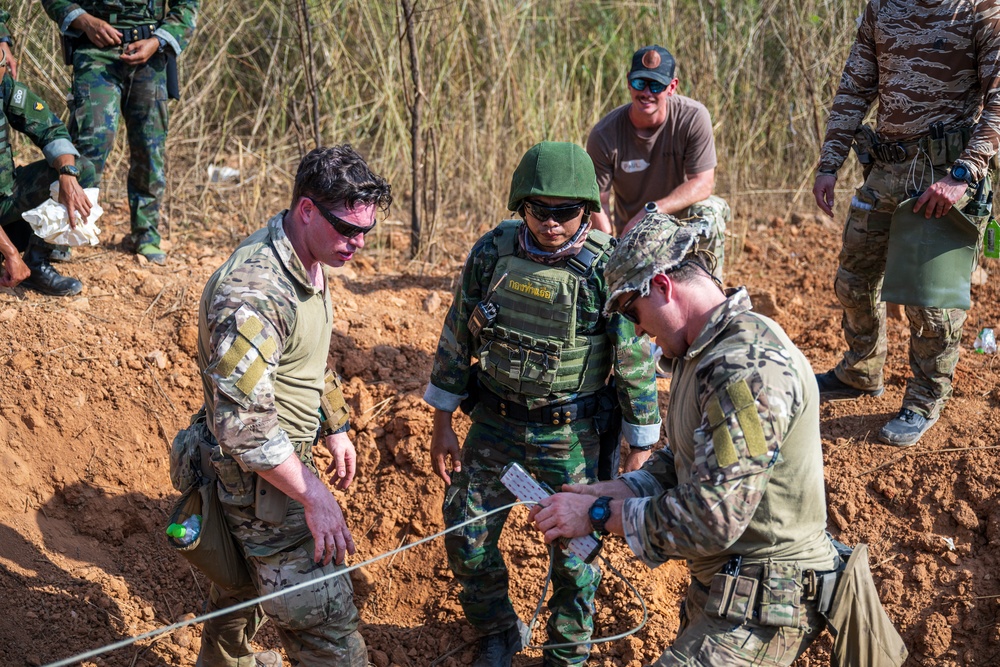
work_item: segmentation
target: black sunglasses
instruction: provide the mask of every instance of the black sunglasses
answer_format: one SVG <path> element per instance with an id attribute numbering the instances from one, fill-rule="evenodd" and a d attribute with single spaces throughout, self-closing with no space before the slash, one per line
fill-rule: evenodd
<path id="1" fill-rule="evenodd" d="M 615 309 L 623 318 L 635 325 L 639 324 L 638 318 L 632 310 L 631 305 L 640 295 L 640 291 L 635 291 L 632 295 Z"/>
<path id="2" fill-rule="evenodd" d="M 581 210 L 586 205 L 583 203 L 575 203 L 553 207 L 529 200 L 524 200 L 524 205 L 525 211 L 533 217 L 543 222 L 551 219 L 558 223 L 564 223 L 579 215 Z"/>
<path id="3" fill-rule="evenodd" d="M 310 199 L 323 218 L 330 223 L 337 232 L 346 238 L 351 239 L 359 235 L 363 235 L 373 230 L 378 221 L 373 222 L 370 226 L 364 227 L 359 226 L 344 220 L 335 215 L 326 209 L 315 200 L 311 198 Z"/>
<path id="4" fill-rule="evenodd" d="M 653 80 L 638 78 L 634 78 L 629 81 L 631 88 L 639 92 L 641 92 L 647 88 L 651 94 L 658 94 L 662 92 L 666 89 L 667 85 Z"/>

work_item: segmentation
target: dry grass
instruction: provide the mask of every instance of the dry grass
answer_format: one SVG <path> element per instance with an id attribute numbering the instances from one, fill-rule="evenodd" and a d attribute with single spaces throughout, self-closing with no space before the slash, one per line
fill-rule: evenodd
<path id="1" fill-rule="evenodd" d="M 713 115 L 720 161 L 717 191 L 731 202 L 744 222 L 760 210 L 774 211 L 807 199 L 826 115 L 863 3 L 859 0 L 677 0 L 665 2 L 619 2 L 587 0 L 442 0 L 416 3 L 416 32 L 424 86 L 423 138 L 426 148 L 425 247 L 430 253 L 456 231 L 469 233 L 503 216 L 510 173 L 525 148 L 542 139 L 584 142 L 591 126 L 610 109 L 627 101 L 625 75 L 632 50 L 653 41 L 669 47 L 677 58 L 682 92 L 705 103 Z M 396 186 L 395 218 L 408 217 L 410 150 L 408 104 L 413 98 L 399 5 L 381 0 L 203 0 L 198 32 L 182 60 L 182 101 L 171 105 L 169 200 L 166 209 L 173 233 L 205 222 L 207 210 L 224 212 L 235 237 L 256 226 L 285 201 L 297 158 L 314 144 L 314 121 L 324 143 L 351 142 Z M 70 73 L 61 63 L 55 27 L 35 1 L 11 8 L 23 80 L 63 109 Z M 211 163 L 239 168 L 244 176 L 240 186 L 208 186 L 205 172 Z M 122 136 L 109 164 L 107 191 L 124 193 L 125 154 Z M 309 40 L 301 39 L 303 1 L 312 27 Z"/>

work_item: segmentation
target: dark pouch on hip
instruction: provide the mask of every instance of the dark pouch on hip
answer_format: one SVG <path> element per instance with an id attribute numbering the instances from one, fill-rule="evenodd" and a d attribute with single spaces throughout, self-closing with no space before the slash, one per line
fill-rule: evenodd
<path id="1" fill-rule="evenodd" d="M 202 484 L 190 487 L 178 500 L 171 513 L 169 523 L 182 523 L 192 515 L 201 514 L 201 531 L 193 543 L 184 546 L 177 538 L 167 537 L 168 542 L 190 563 L 196 567 L 217 585 L 227 590 L 235 590 L 249 585 L 250 578 L 246 562 L 228 528 L 215 480 L 205 480 Z"/>
<path id="2" fill-rule="evenodd" d="M 867 544 L 859 544 L 853 551 L 841 576 L 827 619 L 830 632 L 835 636 L 831 656 L 831 666 L 836 667 L 898 667 L 906 661 L 908 653 L 902 639 L 881 605 L 868 563 Z"/>

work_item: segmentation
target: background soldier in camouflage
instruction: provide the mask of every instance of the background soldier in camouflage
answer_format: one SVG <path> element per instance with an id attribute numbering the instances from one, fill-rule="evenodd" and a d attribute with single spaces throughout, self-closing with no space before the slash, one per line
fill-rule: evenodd
<path id="1" fill-rule="evenodd" d="M 168 124 L 168 66 L 187 45 L 194 30 L 199 0 L 47 0 L 42 0 L 43 6 L 72 46 L 73 86 L 69 128 L 78 148 L 94 165 L 100 179 L 115 138 L 120 116 L 125 122 L 130 153 L 130 166 L 127 183 L 131 225 L 131 234 L 127 244 L 136 252 L 159 264 L 165 263 L 165 255 L 161 249 L 159 229 L 160 209 L 165 188 L 165 147 Z"/>
<path id="2" fill-rule="evenodd" d="M 431 454 L 434 469 L 448 485 L 443 512 L 448 527 L 516 500 L 498 480 L 505 465 L 516 460 L 540 481 L 558 489 L 562 484 L 596 480 L 600 436 L 594 424 L 604 395 L 610 408 L 617 399 L 623 407 L 623 434 L 633 448 L 626 468 L 638 467 L 658 437 L 660 424 L 652 364 L 631 324 L 616 316 L 601 315 L 608 292 L 603 270 L 613 241 L 605 234 L 590 230 L 589 214 L 600 206 L 592 161 L 576 144 L 544 142 L 527 151 L 513 176 L 508 206 L 525 220 L 504 222 L 477 242 L 468 257 L 453 304 L 446 316 L 425 400 L 436 409 Z M 460 599 L 469 622 L 483 634 L 476 667 L 510 666 L 513 654 L 522 648 L 521 625 L 508 596 L 508 572 L 496 545 L 507 516 L 499 513 L 445 537 L 449 564 L 461 586 Z M 549 643 L 582 642 L 578 647 L 544 651 L 547 666 L 585 663 L 593 627 L 593 600 L 600 577 L 599 570 L 556 546 L 548 631 Z M 471 413 L 473 424 L 460 454 L 451 415 L 471 390 L 479 392 L 479 402 Z M 476 337 L 470 329 L 470 317 L 480 302 L 496 303 L 500 313 Z M 613 370 L 618 395 L 610 395 L 606 383 Z M 474 357 L 479 359 L 478 385 L 473 380 Z M 574 340 L 586 342 L 571 351 Z M 585 352 L 583 365 L 577 352 Z"/>
<path id="3" fill-rule="evenodd" d="M 36 236 L 21 214 L 49 199 L 49 186 L 54 181 L 59 181 L 59 200 L 68 210 L 71 224 L 75 225 L 78 218 L 86 219 L 92 207 L 82 188 L 94 186 L 95 172 L 90 163 L 81 158 L 71 142 L 66 128 L 41 99 L 20 82 L 16 82 L 6 70 L 5 51 L 0 50 L 0 228 L 0 253 L 5 258 L 0 286 L 11 287 L 20 283 L 29 288 L 49 295 L 66 296 L 77 294 L 82 290 L 81 282 L 73 278 L 63 277 L 50 265 L 49 258 L 52 247 Z M 42 151 L 46 158 L 15 169 L 11 139 L 11 130 L 23 131 Z M 0 21 L 0 29 L 7 30 Z"/>
<path id="4" fill-rule="evenodd" d="M 533 509 L 533 517 L 547 541 L 586 534 L 594 528 L 592 509 L 605 502 L 611 511 L 603 527 L 624 537 L 636 556 L 652 568 L 671 559 L 687 558 L 693 576 L 682 609 L 679 637 L 653 665 L 789 665 L 808 646 L 825 624 L 802 586 L 810 571 L 831 572 L 840 560 L 826 532 L 826 511 L 817 388 L 809 363 L 776 323 L 752 311 L 745 288 L 724 292 L 714 283 L 704 252 L 697 249 L 700 220 L 685 226 L 669 216 L 652 215 L 639 222 L 614 251 L 605 273 L 609 284 L 608 313 L 617 311 L 636 323 L 636 332 L 653 334 L 674 363 L 666 428 L 669 446 L 655 453 L 642 469 L 614 481 L 572 486 Z"/>
<path id="5" fill-rule="evenodd" d="M 253 585 L 246 590 L 228 591 L 213 587 L 210 607 L 219 608 L 341 570 L 346 553 L 354 553 L 354 544 L 337 501 L 319 477 L 311 452 L 320 439 L 335 458 L 327 472 L 333 474 L 339 488 L 346 489 L 354 477 L 356 457 L 345 412 L 339 421 L 326 412 L 328 403 L 344 408 L 339 387 L 323 386 L 331 336 L 332 306 L 323 266 L 343 266 L 364 244 L 364 234 L 374 226 L 376 211 L 391 204 L 390 188 L 349 145 L 312 150 L 298 166 L 291 208 L 269 219 L 267 226 L 247 238 L 209 280 L 200 303 L 198 358 L 203 380 L 208 427 L 218 444 L 211 455 L 228 524 L 248 560 Z M 349 577 L 339 576 L 253 608 L 205 623 L 199 667 L 254 667 L 254 655 L 249 643 L 266 613 L 277 626 L 284 648 L 295 665 L 366 667 L 367 651 L 357 628 L 359 618 Z M 321 396 L 325 396 L 324 421 L 320 421 Z"/>
<path id="6" fill-rule="evenodd" d="M 886 356 L 886 312 L 880 296 L 885 267 L 891 214 L 901 201 L 922 193 L 913 209 L 929 218 L 942 218 L 954 204 L 963 210 L 975 191 L 971 186 L 986 178 L 984 193 L 994 190 L 988 164 L 1000 145 L 1000 4 L 997 0 L 911 4 L 871 0 L 865 10 L 830 113 L 813 193 L 820 208 L 832 217 L 836 175 L 868 110 L 877 98 L 876 137 L 864 185 L 856 191 L 846 223 L 834 290 L 844 308 L 843 326 L 848 348 L 837 367 L 817 377 L 823 399 L 840 400 L 884 392 L 883 368 Z M 935 423 L 950 395 L 966 314 L 963 310 L 905 307 L 910 327 L 910 372 L 900 413 L 880 430 L 879 439 L 891 445 L 912 446 Z M 989 215 L 972 218 L 982 230 Z"/>
<path id="7" fill-rule="evenodd" d="M 615 192 L 614 229 L 618 235 L 623 234 L 648 212 L 644 207 L 650 203 L 660 212 L 682 217 L 697 216 L 709 221 L 711 231 L 704 246 L 718 257 L 715 267 L 716 276 L 722 280 L 726 226 L 731 220 L 730 206 L 722 199 L 713 195 L 717 162 L 711 118 L 703 104 L 677 93 L 678 80 L 675 76 L 675 60 L 668 50 L 657 45 L 640 48 L 633 55 L 627 81 L 631 102 L 613 110 L 597 123 L 588 137 L 587 150 L 594 162 L 601 192 L 602 209 L 593 216 L 596 228 L 611 233 L 610 195 Z"/>
<path id="8" fill-rule="evenodd" d="M 7 70 L 15 80 L 17 77 L 17 61 L 14 56 L 11 47 L 12 39 L 12 35 L 7 25 L 10 20 L 10 16 L 9 12 L 0 7 L 0 57 L 5 57 L 7 64 Z"/>

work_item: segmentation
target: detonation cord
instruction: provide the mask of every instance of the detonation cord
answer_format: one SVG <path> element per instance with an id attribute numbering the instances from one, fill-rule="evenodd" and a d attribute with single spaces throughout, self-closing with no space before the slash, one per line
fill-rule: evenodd
<path id="1" fill-rule="evenodd" d="M 342 576 L 383 559 L 419 546 L 495 514 L 507 511 L 517 506 L 531 506 L 539 503 L 531 501 L 518 501 L 495 509 L 434 534 L 367 560 L 318 578 L 307 581 L 189 619 L 177 622 L 45 665 L 42 667 L 66 667 L 103 654 L 192 625 L 214 619 L 248 607 L 309 587 L 326 580 Z M 592 639 L 586 641 L 539 645 L 528 645 L 523 648 L 542 649 L 564 648 L 615 641 L 634 634 L 643 628 L 648 619 L 648 611 L 643 599 L 634 585 L 628 580 L 602 555 L 600 560 L 629 587 L 639 602 L 643 612 L 642 622 L 629 631 L 608 637 Z M 531 631 L 535 627 L 552 577 L 554 546 L 549 545 L 549 563 L 542 594 L 529 625 Z"/>

